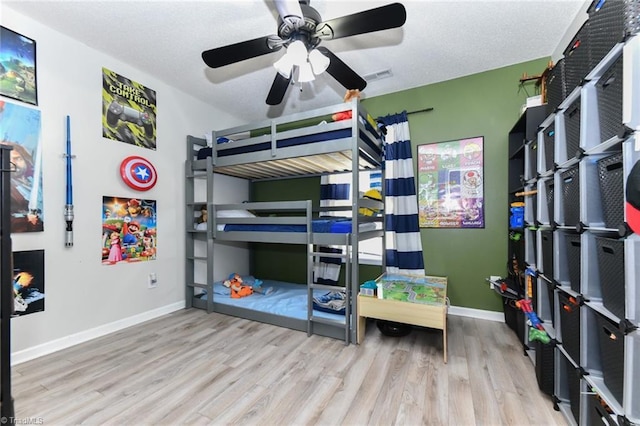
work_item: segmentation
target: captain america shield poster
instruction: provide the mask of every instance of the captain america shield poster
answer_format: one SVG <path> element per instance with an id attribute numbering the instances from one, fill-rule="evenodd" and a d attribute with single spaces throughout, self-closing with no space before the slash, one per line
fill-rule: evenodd
<path id="1" fill-rule="evenodd" d="M 157 173 L 155 167 L 149 161 L 142 157 L 136 156 L 131 156 L 124 159 L 121 164 L 120 169 L 121 179 L 130 187 L 139 191 L 146 191 L 154 187 L 157 181 Z"/>

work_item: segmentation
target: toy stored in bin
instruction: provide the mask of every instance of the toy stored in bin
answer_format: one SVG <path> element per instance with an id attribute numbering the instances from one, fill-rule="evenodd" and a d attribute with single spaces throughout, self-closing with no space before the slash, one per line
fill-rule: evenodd
<path id="1" fill-rule="evenodd" d="M 510 228 L 514 229 L 523 228 L 524 226 L 524 208 L 525 204 L 522 202 L 516 202 L 512 203 L 510 209 L 511 213 L 510 220 Z"/>

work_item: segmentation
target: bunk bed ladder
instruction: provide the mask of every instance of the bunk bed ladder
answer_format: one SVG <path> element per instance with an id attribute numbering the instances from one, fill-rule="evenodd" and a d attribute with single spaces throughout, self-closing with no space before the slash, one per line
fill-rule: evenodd
<path id="1" fill-rule="evenodd" d="M 187 159 L 185 163 L 185 221 L 186 239 L 185 254 L 186 258 L 185 273 L 185 308 L 190 308 L 194 306 L 193 301 L 196 288 L 206 291 L 207 310 L 210 314 L 213 310 L 213 275 L 212 266 L 208 260 L 212 256 L 213 244 L 209 227 L 205 230 L 199 230 L 195 228 L 194 223 L 201 206 L 207 202 L 197 202 L 196 197 L 196 179 L 206 179 L 207 190 L 208 194 L 212 186 L 212 162 L 207 162 L 206 170 L 194 170 L 193 158 L 198 149 L 208 146 L 205 139 L 187 136 Z M 196 282 L 197 276 L 196 271 L 203 271 L 202 265 L 206 265 L 206 283 Z M 197 241 L 206 242 L 206 253 L 201 253 L 196 250 Z"/>
<path id="2" fill-rule="evenodd" d="M 351 340 L 351 293 L 350 289 L 351 263 L 350 261 L 351 253 L 348 234 L 347 233 L 345 245 L 344 253 L 329 253 L 320 251 L 319 247 L 312 244 L 308 245 L 308 297 L 308 328 L 307 333 L 309 336 L 314 334 L 314 324 L 323 324 L 335 327 L 340 327 L 344 329 L 344 336 L 345 344 L 348 345 Z M 344 320 L 337 320 L 324 317 L 314 313 L 313 303 L 314 299 L 314 290 L 323 290 L 329 292 L 342 290 L 345 295 L 345 311 Z M 322 258 L 339 258 L 346 267 L 345 278 L 346 283 L 343 285 L 336 285 L 318 284 L 314 282 L 313 271 L 314 266 Z"/>

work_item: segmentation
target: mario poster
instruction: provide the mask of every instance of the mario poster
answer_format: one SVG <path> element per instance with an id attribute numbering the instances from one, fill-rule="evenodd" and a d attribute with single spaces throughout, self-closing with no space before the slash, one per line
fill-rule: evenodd
<path id="1" fill-rule="evenodd" d="M 152 200 L 123 197 L 104 196 L 102 210 L 102 264 L 111 265 L 124 262 L 129 263 L 152 260 L 156 260 L 157 234 L 156 200 Z"/>
<path id="2" fill-rule="evenodd" d="M 156 91 L 107 69 L 103 67 L 102 113 L 103 137 L 149 149 L 156 150 Z"/>

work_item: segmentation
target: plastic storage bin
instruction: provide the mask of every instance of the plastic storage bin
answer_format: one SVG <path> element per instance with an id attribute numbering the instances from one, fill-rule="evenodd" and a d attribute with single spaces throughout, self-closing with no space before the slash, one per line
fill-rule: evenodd
<path id="1" fill-rule="evenodd" d="M 561 355 L 562 370 L 561 371 L 566 384 L 565 395 L 562 396 L 567 397 L 570 405 L 570 410 L 577 424 L 579 424 L 580 406 L 580 377 L 576 368 L 568 359 Z"/>
<path id="2" fill-rule="evenodd" d="M 604 306 L 612 313 L 621 319 L 625 318 L 625 281 L 624 240 L 601 237 L 595 237 L 596 241 L 599 275 L 603 301 Z"/>
<path id="3" fill-rule="evenodd" d="M 546 196 L 547 202 L 547 208 L 548 212 L 549 224 L 555 223 L 554 222 L 554 182 L 553 178 L 552 178 L 545 181 Z"/>
<path id="4" fill-rule="evenodd" d="M 535 369 L 536 376 L 539 388 L 542 392 L 548 395 L 553 395 L 554 391 L 555 361 L 554 363 L 554 346 L 550 344 L 544 344 L 539 341 L 534 341 L 535 354 L 536 358 Z"/>
<path id="5" fill-rule="evenodd" d="M 589 39 L 588 35 L 589 29 L 589 21 L 587 20 L 577 32 L 572 39 L 564 51 L 564 72 L 567 92 L 567 96 L 577 87 L 578 87 L 591 69 L 589 50 Z"/>
<path id="6" fill-rule="evenodd" d="M 551 115 L 559 106 L 563 102 L 567 95 L 564 71 L 564 59 L 562 58 L 554 65 L 548 74 L 547 79 L 547 105 L 546 110 L 547 116 Z"/>
<path id="7" fill-rule="evenodd" d="M 601 159 L 597 161 L 599 181 L 604 222 L 606 227 L 617 229 L 620 225 L 624 223 L 624 195 L 623 156 L 621 152 Z"/>
<path id="8" fill-rule="evenodd" d="M 580 132 L 581 110 L 581 97 L 579 97 L 570 104 L 564 112 L 565 122 L 566 146 L 566 151 L 567 159 L 571 159 L 577 156 L 578 151 L 580 147 Z"/>
<path id="9" fill-rule="evenodd" d="M 548 280 L 553 281 L 553 232 L 545 230 L 541 232 L 542 258 L 542 273 Z"/>
<path id="10" fill-rule="evenodd" d="M 544 166 L 544 171 L 554 170 L 554 156 L 555 134 L 555 128 L 554 124 L 550 124 L 549 126 L 544 129 L 543 133 L 545 161 Z"/>
<path id="11" fill-rule="evenodd" d="M 558 296 L 560 311 L 560 325 L 562 346 L 568 355 L 573 359 L 575 363 L 579 365 L 580 361 L 580 306 L 573 297 L 571 297 L 566 293 L 559 291 Z"/>
<path id="12" fill-rule="evenodd" d="M 581 254 L 581 238 L 580 234 L 572 233 L 565 233 L 566 255 L 570 287 L 574 291 L 581 293 L 581 278 L 580 274 Z"/>
<path id="13" fill-rule="evenodd" d="M 623 82 L 623 59 L 622 54 L 605 72 L 598 80 L 596 85 L 598 109 L 600 132 L 600 141 L 603 142 L 608 140 L 621 133 L 623 119 L 622 114 Z"/>
<path id="14" fill-rule="evenodd" d="M 589 426 L 617 426 L 617 424 L 612 417 L 610 412 L 611 410 L 600 396 L 590 391 L 587 397 L 587 419 L 586 424 Z"/>
<path id="15" fill-rule="evenodd" d="M 605 385 L 617 401 L 622 405 L 623 397 L 624 371 L 624 350 L 625 344 L 624 333 L 618 330 L 617 325 L 597 312 L 596 316 L 598 341 L 602 365 L 602 372 Z"/>
<path id="16" fill-rule="evenodd" d="M 587 11 L 589 16 L 589 44 L 591 68 L 596 66 L 616 44 L 623 41 L 625 33 L 625 1 L 621 0 L 612 0 L 606 1 L 598 0 L 594 0 L 591 4 Z"/>
<path id="17" fill-rule="evenodd" d="M 578 164 L 566 170 L 561 173 L 562 187 L 562 198 L 564 213 L 564 225 L 569 226 L 576 226 L 580 221 L 580 190 L 578 168 Z"/>

